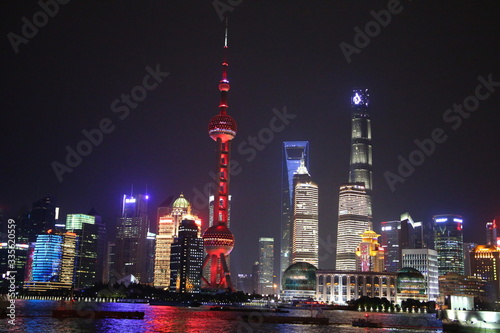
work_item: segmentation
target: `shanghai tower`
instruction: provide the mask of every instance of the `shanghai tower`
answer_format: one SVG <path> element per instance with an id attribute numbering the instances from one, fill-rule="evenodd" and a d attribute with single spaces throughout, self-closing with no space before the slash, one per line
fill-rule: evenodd
<path id="1" fill-rule="evenodd" d="M 368 111 L 369 99 L 368 89 L 353 89 L 351 102 L 352 122 L 351 147 L 351 152 L 349 178 L 349 183 L 364 183 L 367 193 L 371 196 L 372 184 L 372 158 L 371 129 L 370 116 Z"/>
<path id="2" fill-rule="evenodd" d="M 202 281 L 204 289 L 216 290 L 228 289 L 233 290 L 229 271 L 226 258 L 232 250 L 235 244 L 233 233 L 228 229 L 229 196 L 230 160 L 231 140 L 236 136 L 237 126 L 236 122 L 227 112 L 228 107 L 227 98 L 230 87 L 227 77 L 227 70 L 228 66 L 227 59 L 227 20 L 226 27 L 224 51 L 224 56 L 222 64 L 222 77 L 219 83 L 220 98 L 219 113 L 210 120 L 208 128 L 209 135 L 216 143 L 217 149 L 216 180 L 217 186 L 215 194 L 211 226 L 203 233 L 204 247 L 207 254 L 203 263 L 203 269 L 210 265 L 210 273 L 209 277 L 202 277 Z"/>
<path id="3" fill-rule="evenodd" d="M 361 235 L 367 230 L 372 230 L 372 202 L 371 198 L 372 188 L 372 161 L 371 128 L 370 119 L 368 110 L 369 100 L 368 89 L 353 89 L 351 97 L 352 126 L 351 137 L 351 154 L 350 161 L 349 182 L 340 186 L 339 199 L 336 263 L 336 270 L 352 271 L 356 270 L 356 248 L 361 240 Z"/>

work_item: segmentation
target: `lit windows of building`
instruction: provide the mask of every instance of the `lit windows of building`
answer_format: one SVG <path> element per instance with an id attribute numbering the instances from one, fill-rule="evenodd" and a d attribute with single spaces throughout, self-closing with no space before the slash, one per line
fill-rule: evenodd
<path id="1" fill-rule="evenodd" d="M 312 181 L 305 165 L 305 161 L 303 159 L 294 176 L 293 211 L 292 249 L 292 263 L 306 262 L 318 268 L 318 185 Z"/>
<path id="2" fill-rule="evenodd" d="M 194 220 L 184 219 L 179 227 L 179 235 L 175 239 L 171 246 L 171 253 L 170 268 L 171 272 L 170 281 L 170 291 L 185 293 L 200 293 L 201 283 L 202 268 L 204 256 L 203 238 L 198 236 L 199 228 L 197 224 Z"/>
<path id="3" fill-rule="evenodd" d="M 359 235 L 367 230 L 371 230 L 371 219 L 372 217 L 371 200 L 366 191 L 364 184 L 360 183 L 355 183 L 351 184 L 344 184 L 340 186 L 339 203 L 339 213 L 337 239 L 336 266 L 337 270 L 356 271 L 356 248 L 359 243 Z"/>
<path id="4" fill-rule="evenodd" d="M 263 295 L 271 295 L 275 294 L 273 277 L 274 273 L 274 238 L 265 237 L 261 237 L 259 240 L 259 266 L 258 288 L 257 293 Z"/>
<path id="5" fill-rule="evenodd" d="M 437 259 L 437 252 L 434 250 L 425 248 L 423 249 L 402 249 L 402 267 L 410 267 L 419 271 L 424 277 L 426 281 L 426 293 L 428 296 L 430 301 L 436 301 L 439 295 L 439 287 Z"/>
<path id="6" fill-rule="evenodd" d="M 381 272 L 366 272 L 350 271 L 328 270 L 317 270 L 316 298 L 318 301 L 343 305 L 347 305 L 347 301 L 355 300 L 364 296 L 373 297 L 386 298 L 391 302 L 396 302 L 396 285 L 397 273 Z"/>
<path id="7" fill-rule="evenodd" d="M 495 294 L 499 298 L 500 284 L 500 280 L 499 276 L 500 272 L 500 247 L 493 245 L 478 245 L 470 252 L 471 270 L 471 275 L 488 283 L 486 288 L 490 288 L 490 294 Z"/>
<path id="8" fill-rule="evenodd" d="M 434 225 L 434 237 L 435 249 L 438 254 L 438 268 L 440 276 L 453 272 L 463 275 L 464 273 L 464 260 L 463 237 L 463 232 L 462 228 L 463 222 L 463 218 L 458 215 L 446 214 L 448 215 L 437 215 L 433 217 Z"/>

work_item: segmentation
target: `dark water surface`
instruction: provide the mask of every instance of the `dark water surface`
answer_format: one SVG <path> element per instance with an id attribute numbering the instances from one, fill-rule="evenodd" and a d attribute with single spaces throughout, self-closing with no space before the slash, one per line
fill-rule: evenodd
<path id="1" fill-rule="evenodd" d="M 352 311 L 324 311 L 323 314 L 329 318 L 331 325 L 271 324 L 262 323 L 261 314 L 257 312 L 244 313 L 238 312 L 210 311 L 208 307 L 190 308 L 163 306 L 150 306 L 146 304 L 116 303 L 84 303 L 79 305 L 83 311 L 92 309 L 122 311 L 142 311 L 146 314 L 144 320 L 128 319 L 96 319 L 92 320 L 83 318 L 57 319 L 51 317 L 51 311 L 59 306 L 58 301 L 24 300 L 17 300 L 16 305 L 16 315 L 15 326 L 9 325 L 5 319 L 1 319 L 0 332 L 35 332 L 39 333 L 52 332 L 72 333 L 89 332 L 113 332 L 126 333 L 149 332 L 209 333 L 224 332 L 239 332 L 243 333 L 260 332 L 373 332 L 441 332 L 439 321 L 435 319 L 435 315 L 419 314 L 404 314 L 370 313 L 370 318 L 376 321 L 382 321 L 385 325 L 398 327 L 389 329 L 355 328 L 351 326 L 351 320 L 364 317 L 364 313 Z M 285 316 L 310 316 L 311 312 L 307 310 L 290 310 L 290 313 L 278 314 Z M 242 314 L 251 316 L 250 324 L 241 320 Z"/>

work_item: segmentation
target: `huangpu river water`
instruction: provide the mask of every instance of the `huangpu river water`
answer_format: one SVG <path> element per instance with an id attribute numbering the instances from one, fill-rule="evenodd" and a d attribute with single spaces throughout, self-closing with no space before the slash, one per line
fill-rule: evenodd
<path id="1" fill-rule="evenodd" d="M 0 332 L 30 332 L 43 333 L 54 332 L 69 333 L 92 332 L 110 332 L 129 333 L 152 332 L 206 333 L 229 332 L 245 333 L 258 332 L 319 332 L 423 332 L 442 332 L 440 322 L 431 314 L 413 314 L 369 313 L 370 319 L 383 322 L 384 325 L 396 327 L 391 329 L 357 328 L 351 326 L 352 320 L 364 317 L 364 312 L 336 310 L 326 310 L 322 313 L 331 320 L 329 325 L 277 324 L 262 323 L 259 317 L 262 313 L 254 312 L 249 313 L 221 311 L 211 311 L 209 306 L 194 308 L 163 306 L 151 306 L 147 304 L 119 303 L 90 303 L 83 310 L 94 308 L 101 310 L 118 311 L 143 311 L 145 315 L 144 319 L 86 319 L 82 318 L 58 319 L 51 317 L 51 312 L 59 306 L 59 302 L 55 301 L 29 300 L 17 300 L 15 326 L 8 324 L 6 319 L 1 319 Z M 311 312 L 307 310 L 293 310 L 288 313 L 270 315 L 295 316 L 310 316 Z M 241 319 L 241 315 L 250 315 L 252 320 L 249 324 Z"/>

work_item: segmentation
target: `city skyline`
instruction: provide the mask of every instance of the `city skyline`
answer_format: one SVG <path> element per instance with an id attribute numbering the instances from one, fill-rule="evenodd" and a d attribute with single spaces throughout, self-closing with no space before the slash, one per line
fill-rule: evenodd
<path id="1" fill-rule="evenodd" d="M 475 94 L 476 87 L 486 81 L 500 81 L 496 55 L 499 47 L 494 41 L 496 6 L 440 3 L 430 8 L 413 3 L 403 3 L 404 9 L 348 63 L 338 44 L 342 42 L 353 44 L 354 29 L 374 20 L 369 11 L 387 8 L 387 2 L 364 4 L 256 4 L 244 2 L 228 13 L 231 37 L 231 113 L 241 126 L 233 144 L 233 159 L 239 163 L 233 174 L 231 228 L 238 243 L 231 255 L 231 271 L 250 272 L 254 245 L 263 234 L 280 239 L 280 188 L 281 142 L 307 139 L 311 144 L 310 169 L 321 190 L 319 219 L 321 268 L 333 267 L 336 216 L 338 204 L 338 185 L 345 182 L 349 156 L 350 118 L 349 96 L 353 86 L 370 88 L 375 152 L 373 167 L 373 219 L 376 231 L 381 221 L 391 221 L 407 210 L 417 221 L 430 221 L 435 214 L 456 214 L 464 217 L 464 242 L 485 243 L 484 224 L 500 215 L 498 203 L 499 136 L 496 129 L 500 90 L 496 85 L 479 90 L 491 95 L 480 102 L 478 110 L 450 123 L 442 119 L 447 111 Z M 6 74 L 1 102 L 6 114 L 1 149 L 3 156 L 0 201 L 6 218 L 47 195 L 55 197 L 63 222 L 67 214 L 86 214 L 93 206 L 102 215 L 110 233 L 115 232 L 121 197 L 133 183 L 137 193 L 151 194 L 150 212 L 152 222 L 159 203 L 182 192 L 197 207 L 206 229 L 208 222 L 208 209 L 200 199 L 214 166 L 213 143 L 206 138 L 206 122 L 217 110 L 217 89 L 213 83 L 219 78 L 220 42 L 223 25 L 211 4 L 146 4 L 125 3 L 120 9 L 104 3 L 100 11 L 91 4 L 69 3 L 15 54 L 8 39 L 3 37 Z M 59 181 L 51 165 L 55 161 L 65 164 L 66 146 L 75 149 L 90 131 L 100 126 L 103 119 L 112 119 L 113 131 L 102 135 L 101 141 Z M 398 174 L 399 156 L 407 160 L 419 146 L 414 141 L 428 143 L 435 128 L 445 129 L 447 140 L 434 143 L 433 152 L 406 177 Z M 39 8 L 38 4 L 8 4 L 2 34 L 21 33 L 23 15 L 30 19 Z M 121 102 L 121 94 L 129 94 L 135 86 L 142 86 L 146 74 L 156 86 L 134 109 Z M 387 171 L 404 178 L 404 182 L 396 182 L 392 192 L 383 174 Z M 116 99 L 127 111 L 114 112 L 111 106 Z M 262 195 L 252 194 L 257 184 L 261 185 Z M 427 25 L 415 24 L 425 17 Z"/>

